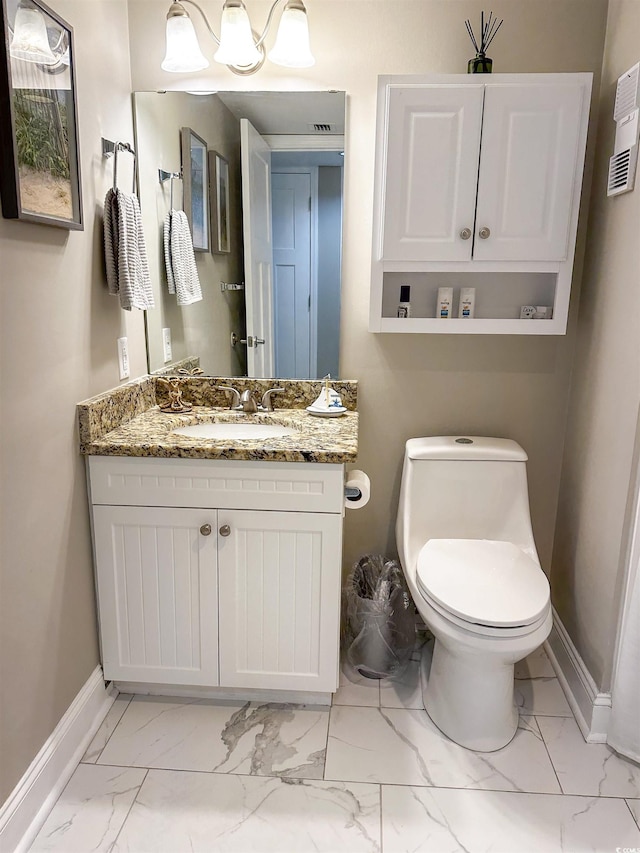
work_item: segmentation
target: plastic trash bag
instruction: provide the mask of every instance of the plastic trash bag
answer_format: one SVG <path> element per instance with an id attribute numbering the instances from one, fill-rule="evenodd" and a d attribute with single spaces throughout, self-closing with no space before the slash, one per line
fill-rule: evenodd
<path id="1" fill-rule="evenodd" d="M 408 591 L 402 570 L 398 562 L 379 555 L 364 555 L 354 565 L 347 579 L 345 590 L 344 646 L 348 663 L 363 676 L 379 679 L 400 676 L 406 667 L 415 644 L 416 632 L 415 607 Z"/>

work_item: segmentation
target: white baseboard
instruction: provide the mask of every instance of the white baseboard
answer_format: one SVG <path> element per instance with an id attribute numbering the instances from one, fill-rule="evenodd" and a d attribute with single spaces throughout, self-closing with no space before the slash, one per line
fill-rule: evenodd
<path id="1" fill-rule="evenodd" d="M 295 691 L 256 689 L 226 688 L 214 687 L 186 686 L 120 681 L 116 681 L 114 685 L 120 693 L 144 695 L 225 700 L 237 702 L 266 702 L 287 703 L 320 706 L 331 706 L 333 693 L 329 692 Z"/>
<path id="2" fill-rule="evenodd" d="M 102 670 L 98 665 L 81 689 L 48 739 L 0 810 L 0 851 L 19 853 L 28 849 L 55 802 L 66 785 L 117 695 L 115 690 L 108 691 L 105 687 Z"/>
<path id="3" fill-rule="evenodd" d="M 606 743 L 611 709 L 611 694 L 599 692 L 592 677 L 574 645 L 556 611 L 553 608 L 553 628 L 546 642 L 545 647 L 572 711 L 585 739 L 592 743 Z"/>

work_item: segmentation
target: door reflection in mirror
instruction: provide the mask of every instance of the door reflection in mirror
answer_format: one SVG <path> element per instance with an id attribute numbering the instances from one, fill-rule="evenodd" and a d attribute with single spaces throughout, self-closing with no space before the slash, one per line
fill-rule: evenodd
<path id="1" fill-rule="evenodd" d="M 148 364 L 150 372 L 163 369 L 163 329 L 171 329 L 173 362 L 196 355 L 206 374 L 220 376 L 277 376 L 283 378 L 318 378 L 328 374 L 339 377 L 340 275 L 341 271 L 344 93 L 222 93 L 202 95 L 171 92 L 134 94 L 141 204 L 157 307 L 146 315 Z M 202 303 L 179 307 L 167 290 L 162 244 L 161 225 L 169 205 L 169 188 L 158 183 L 158 168 L 174 171 L 180 162 L 179 128 L 191 127 L 212 150 L 228 161 L 228 232 L 231 251 L 226 254 L 199 252 L 196 259 L 204 297 Z M 221 282 L 245 282 L 245 290 L 221 288 Z M 179 209 L 183 201 L 176 185 L 174 206 Z M 215 185 L 209 193 L 215 201 Z"/>

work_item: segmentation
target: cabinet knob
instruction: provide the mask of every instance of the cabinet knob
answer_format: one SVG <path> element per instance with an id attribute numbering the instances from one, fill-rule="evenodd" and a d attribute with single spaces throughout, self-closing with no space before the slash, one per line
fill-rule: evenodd
<path id="1" fill-rule="evenodd" d="M 228 537 L 231 533 L 231 529 L 229 525 L 225 524 L 220 527 L 219 531 L 220 535 L 224 537 Z"/>
<path id="2" fill-rule="evenodd" d="M 472 231 L 468 228 L 464 228 L 460 231 L 460 235 L 461 239 L 466 240 L 470 239 Z"/>
<path id="3" fill-rule="evenodd" d="M 208 536 L 212 533 L 212 528 L 210 524 L 205 524 L 200 527 L 200 533 L 204 536 Z"/>
<path id="4" fill-rule="evenodd" d="M 478 232 L 481 239 L 487 239 L 490 235 L 491 233 L 489 228 L 487 227 L 482 227 Z"/>

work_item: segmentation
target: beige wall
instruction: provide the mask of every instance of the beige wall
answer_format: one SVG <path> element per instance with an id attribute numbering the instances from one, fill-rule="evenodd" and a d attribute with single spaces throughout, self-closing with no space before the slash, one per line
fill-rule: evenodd
<path id="1" fill-rule="evenodd" d="M 243 330 L 244 301 L 242 292 L 221 292 L 220 281 L 237 282 L 242 280 L 242 245 L 240 184 L 240 137 L 239 122 L 216 95 L 200 96 L 171 92 L 164 93 L 144 92 L 135 96 L 136 134 L 139 154 L 140 198 L 156 306 L 147 316 L 150 359 L 150 370 L 163 368 L 162 328 L 171 328 L 173 361 L 192 355 L 200 356 L 200 364 L 206 373 L 224 376 L 240 375 L 246 371 L 243 347 L 230 348 L 230 337 L 232 330 L 241 338 Z M 164 266 L 162 228 L 170 200 L 169 182 L 161 187 L 158 180 L 158 168 L 178 172 L 180 168 L 180 127 L 189 127 L 206 141 L 208 148 L 216 151 L 229 161 L 231 254 L 196 253 L 196 261 L 204 300 L 188 306 L 178 307 L 175 296 L 168 293 Z M 182 187 L 180 181 L 174 181 L 174 207 L 182 210 Z"/>
<path id="2" fill-rule="evenodd" d="M 121 312 L 116 298 L 107 295 L 103 272 L 99 210 L 113 175 L 101 156 L 100 135 L 132 142 L 126 1 L 118 0 L 54 0 L 55 10 L 74 27 L 85 230 L 76 232 L 0 219 L 0 254 L 1 364 L 0 461 L 3 492 L 2 507 L 0 595 L 0 702 L 0 803 L 10 793 L 98 662 L 90 538 L 83 462 L 77 453 L 75 402 L 119 383 L 115 340 L 125 333 L 129 339 L 132 377 L 146 372 L 142 312 Z M 121 155 L 122 175 L 126 179 L 127 155 Z"/>
<path id="3" fill-rule="evenodd" d="M 256 77 L 240 78 L 212 61 L 210 69 L 195 75 L 170 75 L 159 69 L 164 49 L 164 15 L 153 0 L 129 0 L 133 88 L 138 89 L 191 88 L 344 89 L 347 93 L 347 137 L 345 161 L 345 211 L 340 374 L 360 380 L 361 448 L 359 464 L 371 475 L 373 498 L 365 510 L 348 515 L 346 525 L 346 562 L 367 550 L 394 552 L 393 534 L 404 441 L 411 436 L 455 431 L 513 437 L 529 451 L 533 522 L 542 561 L 548 567 L 552 548 L 573 341 L 573 318 L 568 337 L 554 338 L 374 335 L 367 332 L 371 244 L 376 94 L 378 74 L 464 71 L 471 52 L 464 26 L 465 17 L 479 22 L 482 0 L 309 0 L 308 9 L 316 66 L 297 74 L 267 63 Z M 600 74 L 607 0 L 500 0 L 491 7 L 505 21 L 492 50 L 495 72 L 591 71 Z M 253 0 L 250 11 L 258 27 L 265 20 L 269 3 Z M 215 47 L 202 33 L 202 44 L 210 61 Z"/>
<path id="4" fill-rule="evenodd" d="M 579 317 L 575 365 L 566 439 L 552 574 L 554 600 L 560 616 L 599 688 L 608 689 L 618 612 L 619 561 L 640 404 L 640 189 L 614 198 L 606 197 L 607 166 L 613 147 L 615 127 L 612 117 L 617 78 L 640 58 L 640 4 L 635 0 L 610 0 L 600 102 L 597 156 L 589 218 L 589 236 Z"/>
<path id="5" fill-rule="evenodd" d="M 100 137 L 131 139 L 126 0 L 55 0 L 54 7 L 75 27 L 86 231 L 68 234 L 49 228 L 0 220 L 2 335 L 2 481 L 4 485 L 1 576 L 2 682 L 2 801 L 19 779 L 98 661 L 84 471 L 76 450 L 74 402 L 118 384 L 115 339 L 126 331 L 130 339 L 132 376 L 145 372 L 142 317 L 126 315 L 106 293 L 102 272 L 99 209 L 112 175 L 100 156 Z M 367 509 L 347 516 L 346 561 L 367 550 L 393 551 L 393 535 L 403 443 L 411 435 L 456 431 L 512 436 L 529 450 L 532 512 L 542 560 L 548 567 L 552 547 L 576 311 L 566 339 L 371 335 L 367 330 L 372 212 L 376 82 L 377 74 L 463 71 L 471 52 L 463 24 L 465 17 L 480 18 L 481 0 L 307 0 L 318 65 L 297 75 L 267 64 L 256 78 L 238 78 L 220 66 L 194 77 L 161 73 L 165 8 L 155 0 L 128 0 L 133 88 L 344 89 L 348 94 L 341 374 L 361 380 L 361 466 L 371 474 L 374 496 Z M 496 72 L 600 71 L 607 0 L 496 0 L 493 11 L 506 19 L 492 52 Z M 259 24 L 266 19 L 268 2 L 251 0 L 251 11 Z"/>

